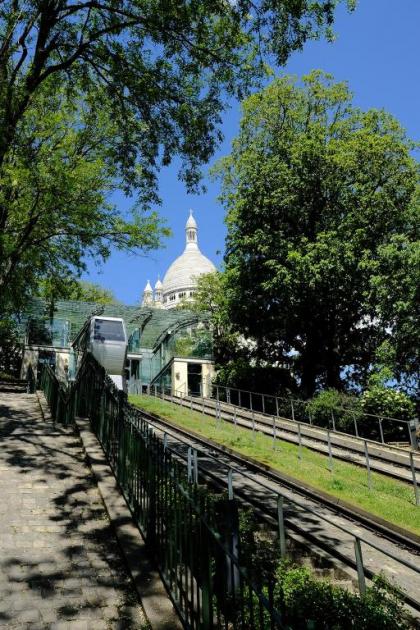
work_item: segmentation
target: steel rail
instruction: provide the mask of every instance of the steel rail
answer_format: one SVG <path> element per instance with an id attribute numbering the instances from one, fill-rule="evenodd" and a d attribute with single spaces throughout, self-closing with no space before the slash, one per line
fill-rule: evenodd
<path id="1" fill-rule="evenodd" d="M 406 475 L 398 474 L 398 470 L 392 471 L 379 466 L 372 467 L 378 472 L 410 484 L 412 483 L 412 472 L 409 461 L 410 453 L 402 448 L 379 443 L 375 441 L 356 437 L 339 431 L 331 431 L 331 435 L 341 437 L 348 440 L 352 439 L 367 443 L 375 449 L 375 453 L 369 452 L 370 459 L 387 464 L 403 471 Z M 223 420 L 235 425 L 235 418 L 238 426 L 252 431 L 252 426 L 248 425 L 253 422 L 251 411 L 233 406 L 233 411 L 231 412 L 221 407 L 217 408 L 217 401 L 212 405 L 213 399 L 194 399 L 194 397 L 176 396 L 176 403 L 186 408 L 191 408 L 196 411 L 202 412 L 203 408 L 210 411 L 209 415 L 215 417 L 223 415 Z M 254 412 L 255 427 L 258 423 L 263 429 L 262 432 L 269 437 L 273 437 L 273 423 L 276 421 L 299 425 L 308 429 L 323 431 L 322 427 L 292 420 L 281 416 L 272 416 L 258 412 Z M 331 447 L 335 448 L 334 457 L 361 467 L 366 467 L 363 449 L 352 448 L 352 446 L 333 443 Z M 327 438 L 323 436 L 314 436 L 302 435 L 306 442 L 304 446 L 311 450 L 325 454 L 326 450 Z M 299 442 L 299 427 L 295 431 L 288 427 L 276 425 L 276 432 L 290 434 L 290 438 L 282 435 L 277 438 L 295 444 Z M 386 458 L 385 451 L 395 451 L 396 455 L 409 457 L 407 463 L 397 462 L 391 459 L 392 453 Z M 419 455 L 413 452 L 415 469 L 419 470 L 420 464 Z M 168 402 L 174 402 L 174 397 L 164 393 L 164 399 Z M 346 451 L 356 457 L 345 456 Z M 221 405 L 229 406 L 230 404 L 222 401 Z M 382 449 L 384 451 L 383 455 L 377 453 Z M 321 449 L 318 444 L 326 447 Z M 358 462 L 357 457 L 363 460 Z"/>

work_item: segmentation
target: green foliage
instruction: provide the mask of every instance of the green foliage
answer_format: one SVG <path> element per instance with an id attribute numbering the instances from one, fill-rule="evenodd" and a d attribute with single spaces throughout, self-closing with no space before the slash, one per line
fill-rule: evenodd
<path id="1" fill-rule="evenodd" d="M 250 391 L 261 392 L 278 396 L 287 396 L 296 391 L 295 383 L 291 377 L 289 370 L 281 367 L 260 366 L 250 365 L 248 358 L 238 358 L 222 366 L 217 372 L 215 383 L 226 387 L 230 387 Z"/>
<path id="2" fill-rule="evenodd" d="M 411 420 L 415 418 L 415 405 L 411 399 L 403 392 L 399 391 L 379 385 L 375 385 L 366 390 L 361 397 L 361 407 L 364 413 L 374 414 L 381 416 L 403 420 Z"/>
<path id="3" fill-rule="evenodd" d="M 103 305 L 112 304 L 120 304 L 112 291 L 98 284 L 83 280 L 76 280 L 72 278 L 65 279 L 50 277 L 40 282 L 37 292 L 40 297 L 51 303 L 58 299 L 65 300 L 72 300 L 84 302 L 91 302 Z"/>
<path id="4" fill-rule="evenodd" d="M 212 337 L 210 332 L 204 328 L 200 329 L 195 328 L 190 334 L 178 335 L 176 338 L 173 350 L 174 356 L 183 357 L 204 357 L 212 355 Z"/>
<path id="5" fill-rule="evenodd" d="M 334 420 L 336 428 L 345 432 L 353 432 L 354 419 L 360 420 L 361 415 L 359 399 L 334 389 L 326 389 L 316 394 L 308 403 L 308 410 L 314 423 L 319 426 L 328 427 L 333 427 L 332 418 L 334 415 Z"/>
<path id="6" fill-rule="evenodd" d="M 366 630 L 397 630 L 410 629 L 410 624 L 406 621 L 400 596 L 397 590 L 388 583 L 383 577 L 379 577 L 374 580 L 374 586 L 368 589 L 365 596 L 358 596 L 325 580 L 316 580 L 307 568 L 294 567 L 290 568 L 282 564 L 279 568 L 277 574 L 277 596 L 275 600 L 279 609 L 285 608 L 285 621 L 290 627 L 298 629 L 307 629 L 307 622 L 312 622 L 312 629 L 317 630 L 328 630 L 333 629 L 350 630 L 362 628 Z"/>
<path id="7" fill-rule="evenodd" d="M 104 305 L 111 304 L 119 304 L 112 290 L 103 287 L 99 284 L 93 283 L 86 281 L 77 281 L 74 285 L 73 289 L 68 295 L 67 299 L 89 302 L 93 302 Z"/>
<path id="8" fill-rule="evenodd" d="M 274 584 L 274 606 L 284 614 L 283 621 L 287 626 L 297 630 L 307 630 L 309 622 L 314 630 L 356 630 L 360 628 L 372 630 L 407 629 L 411 626 L 405 619 L 400 591 L 392 585 L 382 576 L 376 576 L 373 580 L 373 584 L 362 597 L 323 579 L 317 579 L 308 568 L 295 565 L 290 561 L 280 561 L 278 552 L 267 538 L 258 533 L 258 525 L 255 513 L 250 509 L 242 509 L 240 513 L 240 561 L 256 585 L 265 592 L 268 584 Z"/>
<path id="9" fill-rule="evenodd" d="M 241 347 L 239 338 L 237 334 L 232 332 L 228 315 L 227 292 L 225 284 L 225 275 L 218 271 L 210 273 L 198 277 L 197 288 L 193 300 L 188 307 L 194 312 L 206 314 L 210 319 L 210 323 L 213 339 L 213 349 L 215 360 L 217 366 L 224 365 L 230 360 L 247 352 Z"/>
<path id="10" fill-rule="evenodd" d="M 166 232 L 155 214 L 142 212 L 133 207 L 133 216 L 127 221 L 108 201 L 108 196 L 119 187 L 118 168 L 112 163 L 105 140 L 118 131 L 107 110 L 98 111 L 96 102 L 82 104 L 79 99 L 80 86 L 75 85 L 70 96 L 64 88 L 55 85 L 51 78 L 34 96 L 15 133 L 14 147 L 6 153 L 0 166 L 0 211 L 3 203 L 7 209 L 4 225 L 0 238 L 0 287 L 3 308 L 9 302 L 15 309 L 30 292 L 37 292 L 40 284 L 53 295 L 62 294 L 71 288 L 73 277 L 85 269 L 87 256 L 102 260 L 108 257 L 112 248 L 127 250 L 138 248 L 148 250 L 157 246 L 160 236 Z"/>
<path id="11" fill-rule="evenodd" d="M 3 380 L 7 377 L 19 377 L 19 373 L 22 357 L 22 345 L 20 341 L 18 332 L 15 321 L 11 317 L 5 316 L 0 318 L 0 369 L 1 377 Z"/>
<path id="12" fill-rule="evenodd" d="M 378 346 L 389 339 L 395 347 L 395 359 L 401 378 L 413 378 L 418 360 L 415 351 L 416 293 L 419 267 L 414 264 L 418 250 L 415 226 L 419 211 L 418 165 L 411 153 L 415 146 L 395 119 L 382 110 L 361 111 L 352 104 L 352 95 L 345 83 L 335 83 L 330 75 L 315 71 L 298 83 L 290 77 L 275 80 L 267 88 L 244 101 L 240 132 L 233 144 L 232 154 L 220 161 L 216 171 L 223 181 L 222 200 L 226 208 L 228 233 L 225 261 L 227 314 L 232 330 L 253 343 L 252 357 L 257 364 L 281 364 L 293 356 L 294 370 L 303 395 L 310 398 L 318 387 L 341 389 L 347 385 L 365 386 Z"/>

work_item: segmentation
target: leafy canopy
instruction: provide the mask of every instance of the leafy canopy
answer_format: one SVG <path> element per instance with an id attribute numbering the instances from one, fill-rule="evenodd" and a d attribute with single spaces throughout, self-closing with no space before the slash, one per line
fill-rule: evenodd
<path id="1" fill-rule="evenodd" d="M 121 186 L 118 170 L 109 154 L 107 139 L 118 132 L 110 111 L 105 108 L 98 112 L 94 102 L 82 102 L 74 85 L 71 99 L 62 85 L 56 86 L 50 78 L 37 93 L 16 132 L 15 141 L 5 157 L 1 168 L 0 205 L 7 207 L 7 219 L 1 235 L 0 284 L 4 303 L 9 302 L 15 306 L 39 285 L 46 282 L 55 286 L 55 293 L 60 294 L 70 278 L 84 270 L 87 255 L 97 259 L 106 259 L 112 247 L 129 250 L 139 247 L 146 251 L 157 246 L 161 234 L 166 232 L 156 214 L 140 210 L 135 204 L 130 218 L 123 216 L 109 200 L 110 195 Z"/>
<path id="2" fill-rule="evenodd" d="M 229 317 L 234 330 L 255 342 L 254 360 L 271 365 L 293 358 L 294 370 L 304 395 L 312 395 L 317 385 L 340 389 L 347 383 L 365 384 L 377 348 L 386 340 L 395 345 L 395 374 L 402 378 L 412 373 L 416 366 L 414 339 L 415 288 L 418 284 L 418 268 L 412 267 L 417 249 L 415 227 L 418 220 L 418 164 L 410 153 L 414 147 L 395 118 L 381 110 L 361 111 L 352 104 L 352 96 L 345 83 L 335 83 L 330 75 L 317 71 L 303 78 L 302 84 L 289 77 L 275 80 L 269 87 L 245 100 L 239 136 L 234 141 L 231 154 L 220 162 L 216 171 L 223 180 L 222 200 L 227 210 L 226 282 Z"/>

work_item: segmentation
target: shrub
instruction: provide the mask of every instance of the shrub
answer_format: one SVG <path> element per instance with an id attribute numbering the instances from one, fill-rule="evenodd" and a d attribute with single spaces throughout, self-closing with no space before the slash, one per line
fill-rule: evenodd
<path id="1" fill-rule="evenodd" d="M 279 610 L 285 610 L 286 624 L 296 630 L 311 627 L 315 630 L 354 630 L 362 628 L 366 630 L 405 630 L 411 627 L 405 619 L 399 591 L 381 576 L 374 578 L 374 585 L 369 588 L 364 596 L 360 596 L 324 580 L 316 580 L 307 568 L 295 567 L 289 567 L 283 563 L 278 568 L 275 603 Z"/>
<path id="2" fill-rule="evenodd" d="M 320 392 L 312 399 L 308 402 L 308 410 L 311 416 L 313 423 L 319 426 L 328 427 L 332 428 L 333 422 L 333 416 L 336 429 L 346 432 L 354 433 L 354 418 L 360 419 L 360 412 L 358 399 L 354 397 L 334 389 L 327 389 Z"/>
<path id="3" fill-rule="evenodd" d="M 280 561 L 277 550 L 259 535 L 256 514 L 250 509 L 240 511 L 240 562 L 252 580 L 268 598 L 267 584 L 274 584 L 274 607 L 282 612 L 284 625 L 295 630 L 306 630 L 310 627 L 314 630 L 378 630 L 407 630 L 411 627 L 404 615 L 401 593 L 382 576 L 374 577 L 373 583 L 364 596 L 359 596 L 327 580 L 315 578 L 308 568 L 296 566 L 289 561 Z"/>
<path id="4" fill-rule="evenodd" d="M 361 397 L 361 407 L 364 413 L 374 414 L 379 416 L 383 416 L 403 420 L 411 420 L 415 418 L 415 406 L 412 400 L 404 393 L 379 385 L 375 385 L 366 390 Z"/>

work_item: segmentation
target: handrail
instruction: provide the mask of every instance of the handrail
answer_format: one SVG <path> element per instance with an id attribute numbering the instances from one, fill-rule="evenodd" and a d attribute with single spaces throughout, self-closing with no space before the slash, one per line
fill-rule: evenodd
<path id="1" fill-rule="evenodd" d="M 309 405 L 311 401 L 292 397 L 287 398 L 273 394 L 262 393 L 228 386 L 224 386 L 213 382 L 213 387 L 226 390 L 240 392 L 251 395 L 281 400 L 290 403 L 297 403 L 305 405 Z M 399 419 L 394 417 L 382 415 L 372 414 L 368 412 L 364 412 L 356 407 L 347 407 L 343 405 L 335 408 L 336 410 L 340 410 L 358 413 L 378 419 L 393 420 L 399 422 L 408 423 L 412 421 L 410 420 Z"/>
<path id="2" fill-rule="evenodd" d="M 285 402 L 290 408 L 291 417 L 286 415 L 282 416 L 296 423 L 296 414 L 299 410 L 295 405 L 303 406 L 303 414 L 307 414 L 308 418 L 298 420 L 301 422 L 315 426 L 320 426 L 313 422 L 309 408 L 310 402 L 302 400 L 282 397 L 264 394 L 213 384 L 212 387 L 216 389 L 216 396 L 211 396 L 212 399 L 220 401 L 219 389 L 226 391 L 226 400 L 221 401 L 231 405 L 231 392 L 238 392 L 238 407 L 261 413 L 270 417 L 280 417 L 279 412 L 279 401 Z M 385 444 L 383 422 L 390 422 L 405 426 L 408 432 L 408 440 L 413 450 L 418 450 L 418 446 L 413 431 L 416 421 L 415 419 L 409 420 L 399 419 L 386 416 L 381 416 L 364 412 L 355 408 L 347 408 L 342 406 L 331 409 L 331 417 L 328 418 L 328 424 L 335 433 L 337 419 L 332 412 L 350 414 L 353 418 L 354 433 L 349 433 L 345 431 L 341 431 L 341 433 L 356 437 L 360 437 L 359 433 L 363 432 L 364 428 L 373 429 L 372 423 L 366 427 L 360 426 L 360 421 L 362 417 L 366 417 L 378 423 L 379 433 L 380 440 L 373 440 Z M 267 401 L 274 401 L 276 413 L 266 413 Z M 253 405 L 253 396 L 258 398 L 254 402 L 261 400 L 262 408 L 257 410 Z M 250 407 L 245 406 L 240 402 L 244 402 L 242 394 L 249 396 Z"/>
<path id="3" fill-rule="evenodd" d="M 252 414 L 254 414 L 254 418 L 258 421 L 258 416 L 264 416 L 265 419 L 284 421 L 296 425 L 298 432 L 298 426 L 302 425 L 318 431 L 325 431 L 340 436 L 361 442 L 371 444 L 377 448 L 385 448 L 390 451 L 396 451 L 398 454 L 409 455 L 409 451 L 405 448 L 390 443 L 382 442 L 369 438 L 365 438 L 358 435 L 347 433 L 338 429 L 330 429 L 314 424 L 310 424 L 304 420 L 294 420 L 285 416 L 276 416 L 261 412 L 252 410 L 246 407 L 240 407 L 230 402 L 222 401 L 211 398 L 200 396 L 191 396 L 182 389 L 173 390 L 169 387 L 167 387 L 177 398 L 200 401 L 214 401 L 216 406 L 213 408 L 217 411 L 229 414 L 228 409 L 220 409 L 221 404 L 233 407 L 233 416 L 237 410 L 250 413 L 251 417 L 238 416 L 247 421 L 252 421 Z M 420 453 L 417 449 L 412 451 L 414 458 L 420 457 Z M 268 429 L 270 425 L 266 424 L 264 425 Z M 276 424 L 275 429 L 280 428 Z M 313 439 L 320 439 L 320 437 L 316 437 Z M 166 394 L 168 397 L 172 394 Z M 157 385 L 152 387 L 158 387 Z"/>

